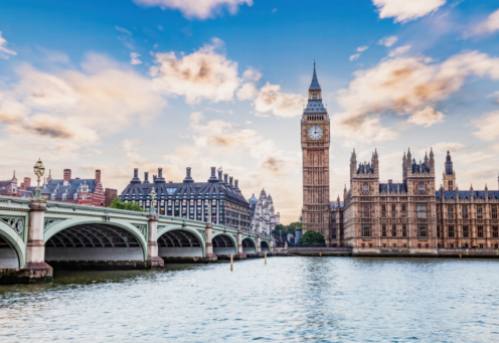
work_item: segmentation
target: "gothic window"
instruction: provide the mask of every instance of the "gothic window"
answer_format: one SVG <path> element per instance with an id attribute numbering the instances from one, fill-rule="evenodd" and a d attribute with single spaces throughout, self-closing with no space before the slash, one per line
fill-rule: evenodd
<path id="1" fill-rule="evenodd" d="M 382 217 L 386 217 L 386 205 L 383 204 L 381 207 Z"/>
<path id="2" fill-rule="evenodd" d="M 469 227 L 466 225 L 464 225 L 462 229 L 463 235 L 464 238 L 468 238 L 469 236 Z"/>
<path id="3" fill-rule="evenodd" d="M 364 194 L 368 194 L 369 192 L 369 184 L 367 183 L 363 183 L 362 188 L 362 193 Z"/>
<path id="4" fill-rule="evenodd" d="M 371 217 L 370 216 L 370 209 L 369 205 L 363 205 L 362 208 L 362 217 L 367 218 Z"/>
<path id="5" fill-rule="evenodd" d="M 386 225 L 382 225 L 382 237 L 386 237 L 387 234 L 386 229 Z"/>
<path id="6" fill-rule="evenodd" d="M 483 207 L 480 205 L 478 205 L 477 208 L 477 219 L 483 219 Z"/>
<path id="7" fill-rule="evenodd" d="M 450 238 L 454 238 L 455 233 L 454 231 L 454 227 L 455 226 L 451 225 L 449 226 L 448 227 L 448 237 Z"/>
<path id="8" fill-rule="evenodd" d="M 395 217 L 396 215 L 396 205 L 394 204 L 393 203 L 391 207 L 392 217 Z"/>
<path id="9" fill-rule="evenodd" d="M 492 219 L 497 219 L 498 217 L 498 210 L 497 206 L 493 205 L 495 206 L 492 206 L 491 211 Z"/>
<path id="10" fill-rule="evenodd" d="M 477 228 L 477 235 L 479 238 L 483 238 L 484 236 L 484 227 L 481 225 L 480 224 Z"/>
<path id="11" fill-rule="evenodd" d="M 427 226 L 425 225 L 418 225 L 418 237 L 419 239 L 423 239 L 427 238 Z"/>
<path id="12" fill-rule="evenodd" d="M 363 225 L 362 226 L 362 236 L 365 237 L 370 237 L 371 235 L 370 225 L 365 224 Z"/>
<path id="13" fill-rule="evenodd" d="M 447 217 L 450 219 L 454 218 L 454 209 L 452 205 L 448 205 L 447 207 L 448 213 L 447 212 Z"/>
<path id="14" fill-rule="evenodd" d="M 402 235 L 405 239 L 407 236 L 407 229 L 406 225 L 403 225 L 402 228 Z"/>
<path id="15" fill-rule="evenodd" d="M 499 238 L 499 227 L 497 226 L 493 226 L 492 229 L 492 234 L 493 238 Z"/>
<path id="16" fill-rule="evenodd" d="M 418 187 L 417 187 L 419 195 L 420 194 L 424 194 L 426 193 L 426 189 L 425 184 L 423 181 L 419 181 L 421 182 L 418 182 Z"/>
<path id="17" fill-rule="evenodd" d="M 469 218 L 468 217 L 468 206 L 464 205 L 462 207 L 462 217 L 465 219 Z"/>
<path id="18" fill-rule="evenodd" d="M 427 217 L 427 209 L 426 204 L 417 204 L 416 207 L 416 217 L 419 219 L 426 219 Z"/>
<path id="19" fill-rule="evenodd" d="M 392 237 L 396 237 L 397 235 L 397 229 L 396 225 L 392 225 L 392 231 L 391 233 Z"/>

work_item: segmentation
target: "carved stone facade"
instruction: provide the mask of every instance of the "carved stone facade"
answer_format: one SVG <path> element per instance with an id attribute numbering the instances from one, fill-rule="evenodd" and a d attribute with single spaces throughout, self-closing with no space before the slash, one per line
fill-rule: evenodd
<path id="1" fill-rule="evenodd" d="M 303 160 L 303 203 L 302 216 L 303 230 L 320 232 L 328 241 L 329 235 L 330 218 L 329 199 L 329 157 L 330 135 L 330 119 L 322 101 L 321 88 L 318 82 L 314 63 L 314 70 L 311 84 L 308 91 L 308 102 L 303 114 L 301 121 L 301 140 Z"/>
<path id="2" fill-rule="evenodd" d="M 370 162 L 357 163 L 355 150 L 352 154 L 350 164 L 350 189 L 344 191 L 344 205 L 339 200 L 331 205 L 331 246 L 350 246 L 354 252 L 380 253 L 387 252 L 433 254 L 442 249 L 499 249 L 499 191 L 480 190 L 458 191 L 450 153 L 447 154 L 442 187 L 435 193 L 435 164 L 433 150 L 429 155 L 425 155 L 423 161 L 416 162 L 410 151 L 404 154 L 402 161 L 402 183 L 395 183 L 391 180 L 382 184 L 379 179 L 379 168 L 378 153 L 374 151 Z"/>
<path id="3" fill-rule="evenodd" d="M 251 213 L 251 222 L 250 226 L 252 232 L 259 234 L 263 233 L 270 235 L 274 229 L 276 225 L 280 223 L 280 216 L 279 212 L 275 212 L 272 196 L 266 193 L 263 188 L 258 198 L 253 194 L 249 201 Z"/>

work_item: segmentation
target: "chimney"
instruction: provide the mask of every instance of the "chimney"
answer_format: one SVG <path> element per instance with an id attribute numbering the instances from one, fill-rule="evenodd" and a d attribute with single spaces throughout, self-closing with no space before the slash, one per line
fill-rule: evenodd
<path id="1" fill-rule="evenodd" d="M 95 179 L 96 183 L 101 183 L 101 171 L 102 170 L 98 169 L 96 170 L 95 171 Z"/>
<path id="2" fill-rule="evenodd" d="M 69 182 L 71 179 L 71 169 L 64 169 L 63 174 L 63 178 L 65 182 Z"/>
<path id="3" fill-rule="evenodd" d="M 138 178 L 138 168 L 134 168 L 133 175 L 134 178 Z"/>
<path id="4" fill-rule="evenodd" d="M 216 172 L 216 167 L 212 167 L 210 168 L 211 172 L 210 177 L 208 181 L 209 182 L 215 182 L 217 181 Z"/>
<path id="5" fill-rule="evenodd" d="M 228 174 L 224 174 L 224 183 L 226 183 L 227 185 L 228 181 Z"/>
<path id="6" fill-rule="evenodd" d="M 233 178 L 231 175 L 229 178 L 229 183 L 232 188 L 233 186 Z"/>
<path id="7" fill-rule="evenodd" d="M 238 189 L 239 189 L 239 183 L 237 179 L 235 181 L 235 188 Z"/>
<path id="8" fill-rule="evenodd" d="M 191 176 L 191 167 L 186 167 L 186 175 L 184 179 L 184 182 L 193 182 L 193 180 Z"/>
<path id="9" fill-rule="evenodd" d="M 146 172 L 144 172 L 144 183 L 148 183 L 149 182 L 148 178 L 149 174 L 146 170 Z"/>
<path id="10" fill-rule="evenodd" d="M 223 171 L 220 167 L 218 170 L 218 179 L 221 183 L 223 179 Z M 498 175 L 498 179 L 499 181 L 499 177 Z"/>
<path id="11" fill-rule="evenodd" d="M 158 168 L 158 178 L 162 179 L 163 177 L 163 170 L 162 168 Z"/>

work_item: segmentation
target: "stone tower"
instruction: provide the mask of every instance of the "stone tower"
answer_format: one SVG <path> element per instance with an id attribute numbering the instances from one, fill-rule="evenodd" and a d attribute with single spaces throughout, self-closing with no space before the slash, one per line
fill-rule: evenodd
<path id="1" fill-rule="evenodd" d="M 314 231 L 319 232 L 324 236 L 327 245 L 329 242 L 329 223 L 330 219 L 329 210 L 329 157 L 330 135 L 330 119 L 322 101 L 321 90 L 317 77 L 315 63 L 314 64 L 313 77 L 308 92 L 308 102 L 302 116 L 301 125 L 301 138 L 303 161 L 303 199 L 302 220 L 304 232 L 309 231 Z"/>
<path id="2" fill-rule="evenodd" d="M 453 168 L 453 164 L 451 156 L 449 151 L 447 151 L 447 153 L 444 167 L 443 180 L 443 186 L 445 191 L 453 191 L 457 188 L 456 181 L 456 176 Z"/>

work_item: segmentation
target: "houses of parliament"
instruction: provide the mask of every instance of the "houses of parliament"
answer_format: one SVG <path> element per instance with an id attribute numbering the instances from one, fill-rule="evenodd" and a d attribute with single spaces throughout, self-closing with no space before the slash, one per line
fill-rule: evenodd
<path id="1" fill-rule="evenodd" d="M 441 186 L 436 189 L 435 156 L 431 148 L 420 160 L 409 150 L 403 154 L 401 162 L 402 178 L 401 182 L 380 182 L 378 151 L 374 150 L 370 161 L 358 162 L 355 150 L 351 154 L 349 188 L 345 187 L 342 202 L 340 198 L 330 203 L 329 179 L 330 118 L 322 102 L 321 89 L 314 64 L 313 78 L 308 93 L 308 102 L 301 119 L 301 137 L 303 160 L 303 202 L 302 217 L 303 231 L 317 231 L 323 235 L 328 247 L 347 247 L 357 254 L 456 255 L 464 252 L 479 255 L 497 254 L 499 247 L 499 190 L 482 189 L 477 191 L 471 187 L 467 190 L 458 190 L 458 182 L 450 151 L 445 158 Z"/>

